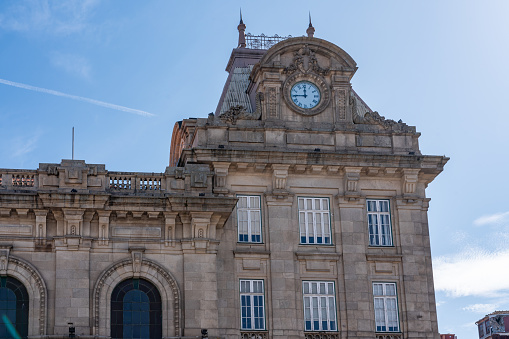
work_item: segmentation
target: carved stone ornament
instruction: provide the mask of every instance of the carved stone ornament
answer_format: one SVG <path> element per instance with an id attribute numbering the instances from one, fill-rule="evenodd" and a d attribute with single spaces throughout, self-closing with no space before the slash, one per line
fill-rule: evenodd
<path id="1" fill-rule="evenodd" d="M 283 74 L 292 74 L 298 71 L 302 73 L 307 73 L 312 72 L 324 76 L 328 75 L 330 71 L 329 68 L 323 68 L 319 66 L 318 61 L 314 52 L 306 45 L 302 48 L 294 52 L 294 56 L 291 64 L 283 70 Z"/>
<path id="2" fill-rule="evenodd" d="M 262 101 L 264 100 L 264 96 L 262 92 L 258 92 L 256 96 L 256 108 L 255 112 L 251 113 L 246 111 L 244 106 L 240 105 L 230 107 L 230 109 L 221 114 L 219 117 L 222 121 L 230 124 L 235 125 L 238 119 L 245 120 L 259 120 L 261 116 L 262 112 Z"/>
<path id="3" fill-rule="evenodd" d="M 0 249 L 0 275 L 1 275 L 5 276 L 7 273 L 9 258 L 10 246 L 2 246 Z"/>
<path id="4" fill-rule="evenodd" d="M 283 86 L 283 96 L 286 102 L 291 109 L 301 114 L 311 116 L 321 113 L 329 104 L 331 95 L 329 87 L 322 76 L 326 76 L 330 73 L 330 69 L 320 67 L 314 51 L 312 51 L 307 45 L 294 52 L 292 63 L 283 70 L 283 74 L 291 75 L 286 80 Z M 296 105 L 291 98 L 291 91 L 294 85 L 302 81 L 308 81 L 317 86 L 321 94 L 320 101 L 317 105 L 312 108 L 303 108 Z"/>
<path id="5" fill-rule="evenodd" d="M 393 120 L 385 118 L 375 111 L 367 111 L 361 107 L 363 106 L 356 97 L 352 95 L 350 98 L 350 106 L 352 107 L 354 123 L 359 124 L 367 124 L 378 125 L 387 130 L 401 131 L 404 132 L 406 131 L 411 132 L 412 128 L 400 120 L 397 122 Z"/>

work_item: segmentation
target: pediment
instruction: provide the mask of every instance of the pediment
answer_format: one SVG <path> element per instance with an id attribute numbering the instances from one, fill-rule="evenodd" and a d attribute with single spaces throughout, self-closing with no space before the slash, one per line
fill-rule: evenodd
<path id="1" fill-rule="evenodd" d="M 306 72 L 310 69 L 321 75 L 326 75 L 323 70 L 332 71 L 348 72 L 351 79 L 357 68 L 356 63 L 351 56 L 338 46 L 324 40 L 316 38 L 298 37 L 282 41 L 270 48 L 253 70 L 251 74 L 251 79 L 254 80 L 258 77 L 259 72 L 268 68 L 283 68 L 285 73 L 291 73 L 292 70 Z"/>

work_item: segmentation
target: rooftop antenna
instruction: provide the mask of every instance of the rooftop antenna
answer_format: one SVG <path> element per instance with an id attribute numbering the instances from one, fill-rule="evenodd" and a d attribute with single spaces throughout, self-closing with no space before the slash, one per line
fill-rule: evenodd
<path id="1" fill-rule="evenodd" d="M 74 127 L 72 127 L 72 160 L 74 160 Z"/>
<path id="2" fill-rule="evenodd" d="M 310 10 L 309 12 L 309 25 L 306 31 L 307 35 L 312 38 L 314 35 L 315 29 L 312 24 L 311 19 Z"/>
<path id="3" fill-rule="evenodd" d="M 240 22 L 238 26 L 239 35 L 238 44 L 238 48 L 245 48 L 246 46 L 245 32 L 246 26 L 243 22 L 241 8 L 240 10 Z"/>

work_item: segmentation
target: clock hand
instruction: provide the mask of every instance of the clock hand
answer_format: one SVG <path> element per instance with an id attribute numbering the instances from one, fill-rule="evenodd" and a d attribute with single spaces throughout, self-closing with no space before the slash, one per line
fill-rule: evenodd
<path id="1" fill-rule="evenodd" d="M 304 84 L 304 95 L 303 95 L 305 99 L 307 97 L 306 92 L 306 88 Z"/>

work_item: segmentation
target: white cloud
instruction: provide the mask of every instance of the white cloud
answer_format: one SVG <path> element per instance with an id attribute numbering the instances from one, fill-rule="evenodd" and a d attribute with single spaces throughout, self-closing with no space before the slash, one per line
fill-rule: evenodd
<path id="1" fill-rule="evenodd" d="M 451 256 L 441 256 L 433 261 L 434 270 L 435 290 L 444 292 L 448 295 L 454 297 L 472 296 L 493 297 L 506 297 L 509 293 L 509 270 L 507 270 L 507 263 L 509 263 L 509 249 L 503 248 L 497 250 L 492 248 L 491 252 L 480 249 L 467 249 L 461 253 Z"/>
<path id="2" fill-rule="evenodd" d="M 490 224 L 499 224 L 508 223 L 509 221 L 509 212 L 505 212 L 501 213 L 497 213 L 483 216 L 475 220 L 474 221 L 474 225 L 479 226 Z"/>
<path id="3" fill-rule="evenodd" d="M 55 52 L 51 54 L 51 61 L 54 66 L 58 67 L 71 74 L 76 75 L 80 77 L 88 79 L 90 76 L 91 67 L 87 59 L 81 56 L 73 54 L 65 53 Z"/>
<path id="4" fill-rule="evenodd" d="M 53 90 L 39 87 L 33 86 L 26 84 L 9 81 L 10 80 L 0 79 L 0 84 L 3 84 L 24 89 L 58 96 L 68 98 L 73 100 L 85 102 L 99 106 L 120 111 L 131 113 L 143 116 L 154 116 L 154 114 L 144 111 L 130 108 L 105 102 L 97 100 L 79 96 L 68 94 Z"/>
<path id="5" fill-rule="evenodd" d="M 27 154 L 28 154 L 34 150 L 41 135 L 40 131 L 37 131 L 32 135 L 26 138 L 18 137 L 13 144 L 15 145 L 12 149 L 12 156 L 15 157 L 22 157 Z"/>
<path id="6" fill-rule="evenodd" d="M 88 0 L 50 1 L 46 0 L 32 1 L 17 1 L 0 13 L 0 28 L 7 30 L 22 32 L 47 32 L 62 35 L 66 35 L 82 31 L 87 27 L 89 18 L 91 13 L 98 1 L 96 0 Z"/>
<path id="7" fill-rule="evenodd" d="M 497 309 L 499 305 L 497 304 L 472 304 L 462 308 L 463 310 L 467 311 L 476 312 L 474 313 L 488 314 L 492 312 Z"/>

